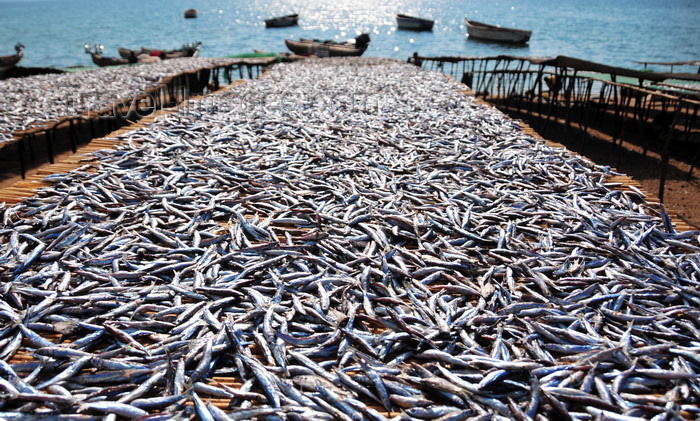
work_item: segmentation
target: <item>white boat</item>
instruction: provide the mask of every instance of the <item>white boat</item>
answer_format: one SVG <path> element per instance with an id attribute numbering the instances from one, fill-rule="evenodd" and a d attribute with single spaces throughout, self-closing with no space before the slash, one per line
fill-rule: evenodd
<path id="1" fill-rule="evenodd" d="M 434 20 L 410 16 L 401 14 L 397 14 L 396 17 L 398 29 L 402 29 L 420 31 L 428 31 L 432 30 L 434 24 Z"/>
<path id="2" fill-rule="evenodd" d="M 499 42 L 514 43 L 526 43 L 529 41 L 532 31 L 512 28 L 508 28 L 484 23 L 471 20 L 465 19 L 467 27 L 467 32 L 470 38 Z"/>

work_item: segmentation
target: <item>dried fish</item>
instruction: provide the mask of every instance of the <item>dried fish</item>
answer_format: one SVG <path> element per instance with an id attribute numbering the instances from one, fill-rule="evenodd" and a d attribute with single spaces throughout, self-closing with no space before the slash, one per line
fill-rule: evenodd
<path id="1" fill-rule="evenodd" d="M 19 204 L 0 208 L 0 353 L 0 395 L 9 420 L 20 410 L 39 416 L 108 413 L 137 418 L 157 413 L 177 418 L 230 419 L 385 419 L 387 414 L 404 419 L 622 419 L 697 416 L 700 399 L 700 265 L 698 232 L 674 232 L 663 212 L 605 184 L 612 172 L 523 133 L 517 122 L 463 94 L 455 80 L 392 60 L 340 58 L 278 65 L 267 76 L 191 103 L 188 107 L 123 136 L 122 146 L 95 154 L 100 167 L 93 174 L 80 170 L 52 177 L 54 184 Z"/>
<path id="2" fill-rule="evenodd" d="M 236 61 L 231 59 L 203 58 L 199 57 L 168 60 L 151 64 L 105 68 L 60 74 L 51 74 L 7 79 L 0 82 L 0 142 L 11 140 L 15 132 L 38 127 L 45 127 L 69 117 L 76 118 L 86 115 L 97 115 L 115 104 L 122 104 L 127 107 L 136 108 L 139 104 L 137 98 L 142 98 L 148 92 L 161 85 L 165 78 L 202 69 L 230 66 Z"/>

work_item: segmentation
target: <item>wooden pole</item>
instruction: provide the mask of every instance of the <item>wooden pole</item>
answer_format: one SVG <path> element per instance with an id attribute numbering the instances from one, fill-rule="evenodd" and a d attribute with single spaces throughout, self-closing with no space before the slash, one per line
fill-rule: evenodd
<path id="1" fill-rule="evenodd" d="M 19 161 L 21 178 L 24 179 L 26 171 L 25 167 L 24 158 L 24 137 L 17 142 L 18 159 Z"/>
<path id="2" fill-rule="evenodd" d="M 69 119 L 70 131 L 70 140 L 71 148 L 73 153 L 76 153 L 77 149 L 77 135 L 75 125 L 73 119 Z"/>
<path id="3" fill-rule="evenodd" d="M 54 137 L 52 132 L 51 129 L 49 129 L 45 131 L 45 137 L 49 161 L 52 165 L 54 162 L 53 149 L 53 145 L 52 145 Z"/>

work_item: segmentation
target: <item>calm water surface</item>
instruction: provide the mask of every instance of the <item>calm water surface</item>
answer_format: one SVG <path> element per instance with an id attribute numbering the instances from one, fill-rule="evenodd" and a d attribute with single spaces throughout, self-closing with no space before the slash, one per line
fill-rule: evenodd
<path id="1" fill-rule="evenodd" d="M 22 64 L 26 66 L 66 66 L 91 64 L 90 57 L 83 50 L 83 44 L 98 42 L 105 46 L 105 55 L 117 55 L 117 47 L 137 47 L 174 48 L 191 41 L 203 41 L 202 56 L 220 56 L 259 50 L 278 52 L 285 51 L 284 39 L 305 37 L 327 39 L 346 39 L 362 32 L 370 32 L 373 41 L 364 55 L 405 59 L 416 51 L 423 55 L 457 55 L 480 56 L 500 54 L 539 56 L 566 55 L 623 67 L 640 68 L 634 61 L 679 61 L 700 59 L 700 0 L 509 0 L 495 1 L 473 0 L 318 0 L 228 1 L 206 0 L 0 0 L 0 55 L 12 54 L 14 43 L 21 41 L 27 46 Z M 533 30 L 529 45 L 518 47 L 479 42 L 467 38 L 463 17 L 502 25 Z M 434 31 L 421 33 L 396 30 L 395 13 L 412 14 L 436 19 Z M 299 27 L 265 29 L 263 19 L 294 12 L 300 13 Z M 183 20 L 182 12 L 191 6 L 200 10 L 198 19 Z"/>

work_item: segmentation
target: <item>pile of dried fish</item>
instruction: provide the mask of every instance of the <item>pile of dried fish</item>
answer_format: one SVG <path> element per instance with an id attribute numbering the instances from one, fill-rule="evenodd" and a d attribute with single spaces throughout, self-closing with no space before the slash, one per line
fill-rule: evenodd
<path id="1" fill-rule="evenodd" d="M 87 111 L 95 112 L 101 110 L 111 103 L 141 95 L 160 84 L 165 77 L 216 66 L 224 66 L 234 61 L 230 59 L 194 58 L 168 60 L 148 65 L 115 67 L 70 73 L 40 75 L 23 78 L 16 78 L 0 81 L 0 142 L 10 140 L 13 133 L 30 127 L 58 121 L 62 118 L 78 116 Z"/>
<path id="2" fill-rule="evenodd" d="M 126 135 L 123 148 L 97 153 L 98 172 L 76 171 L 49 177 L 56 184 L 18 205 L 0 208 L 0 418 L 100 419 L 104 416 L 147 419 L 382 420 L 537 419 L 612 420 L 694 418 L 700 416 L 700 233 L 675 231 L 665 212 L 645 205 L 640 192 L 605 183 L 609 171 L 524 134 L 516 123 L 497 111 L 477 104 L 448 77 L 394 61 L 356 58 L 309 61 L 275 67 L 269 76 L 237 87 Z"/>

